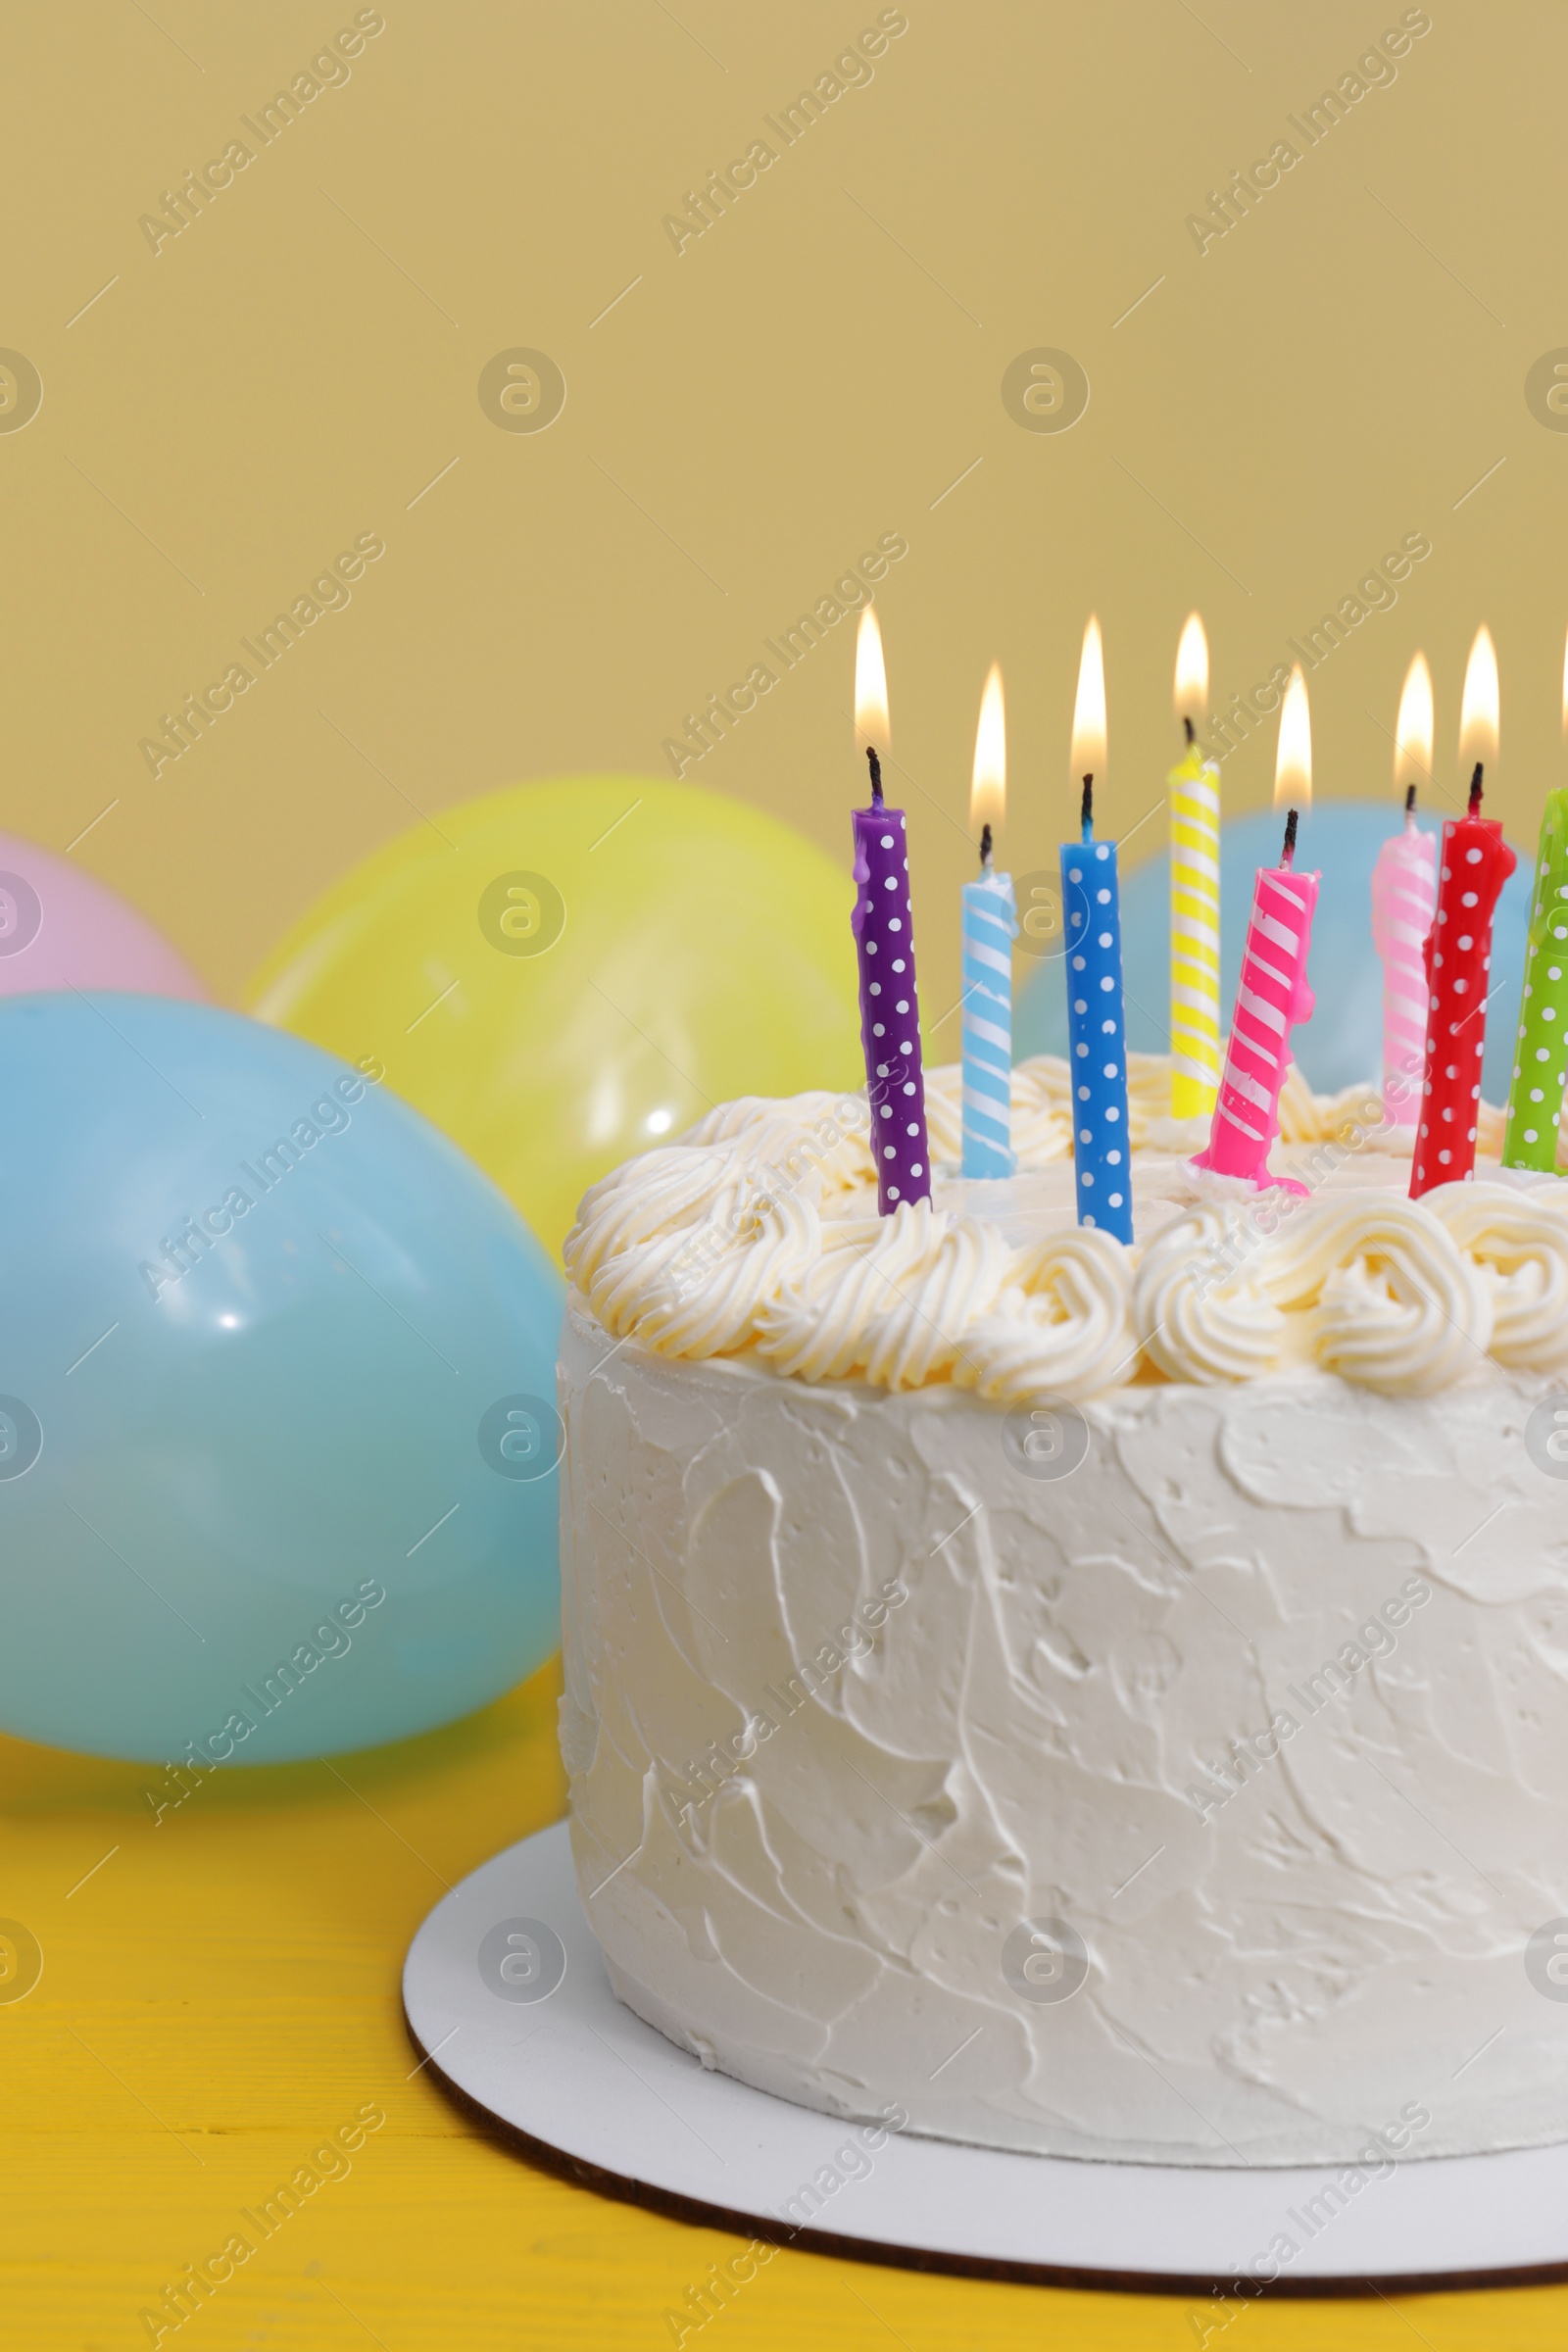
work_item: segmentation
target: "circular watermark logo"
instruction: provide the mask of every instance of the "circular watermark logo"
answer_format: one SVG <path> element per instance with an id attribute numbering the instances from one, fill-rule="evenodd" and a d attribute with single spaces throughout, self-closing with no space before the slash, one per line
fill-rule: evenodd
<path id="1" fill-rule="evenodd" d="M 43 395 L 42 381 L 37 369 L 25 356 L 14 350 L 0 349 L 0 433 L 19 431 L 29 423 L 40 408 Z"/>
<path id="2" fill-rule="evenodd" d="M 548 878 L 536 872 L 516 870 L 497 876 L 484 891 L 477 904 L 477 917 L 482 934 L 496 950 L 513 956 L 533 956 L 547 952 L 561 938 L 565 922 L 565 907 L 561 893 Z"/>
<path id="3" fill-rule="evenodd" d="M 1524 1964 L 1530 1983 L 1539 1993 L 1554 2001 L 1568 2001 L 1568 1918 L 1559 1918 L 1546 1922 L 1533 1934 L 1525 1947 Z"/>
<path id="4" fill-rule="evenodd" d="M 38 934 L 43 920 L 42 905 L 34 888 L 23 875 L 0 869 L 0 956 L 15 955 L 25 949 Z"/>
<path id="5" fill-rule="evenodd" d="M 1529 1414 L 1524 1427 L 1525 1449 L 1536 1466 L 1547 1476 L 1557 1479 L 1568 1479 L 1568 1395 L 1555 1395 L 1543 1399 Z"/>
<path id="6" fill-rule="evenodd" d="M 1013 420 L 1031 432 L 1054 433 L 1069 429 L 1084 414 L 1090 399 L 1089 378 L 1080 364 L 1068 353 L 1047 346 L 1022 351 L 1005 369 L 1001 383 L 1002 403 Z"/>
<path id="7" fill-rule="evenodd" d="M 1568 347 L 1546 351 L 1538 358 L 1527 372 L 1524 389 L 1527 408 L 1542 425 L 1555 432 L 1568 432 Z"/>
<path id="8" fill-rule="evenodd" d="M 33 1466 L 42 1451 L 43 1434 L 38 1418 L 24 1401 L 13 1396 L 0 1395 L 0 1481 L 22 1476 Z"/>
<path id="9" fill-rule="evenodd" d="M 531 1481 L 547 1476 L 558 1464 L 564 1449 L 564 1430 L 561 1417 L 552 1404 L 537 1396 L 521 1393 L 501 1397 L 486 1410 L 478 1425 L 478 1446 L 484 1460 L 496 1473 L 511 1480 Z"/>
<path id="10" fill-rule="evenodd" d="M 487 1988 L 499 1998 L 512 2002 L 527 2003 L 545 2000 L 559 1987 L 566 1971 L 566 1956 L 561 1938 L 548 1924 L 533 1918 L 517 1917 L 500 1921 L 484 1935 L 477 1951 L 478 1972 Z"/>
<path id="11" fill-rule="evenodd" d="M 1034 2004 L 1059 2003 L 1072 1997 L 1087 1980 L 1091 1963 L 1083 1940 L 1070 1924 L 1057 1917 L 1026 1920 L 1012 1930 L 1002 1948 L 1002 1972 L 1008 1986 L 1022 1998 Z"/>
<path id="12" fill-rule="evenodd" d="M 529 433 L 544 430 L 561 415 L 566 396 L 565 380 L 558 365 L 546 353 L 523 346 L 499 352 L 487 364 L 478 377 L 478 402 L 489 420 L 511 433 Z"/>
<path id="13" fill-rule="evenodd" d="M 1015 876 L 1014 884 L 1019 929 L 1016 945 L 1020 954 L 1039 959 L 1054 957 L 1063 953 L 1064 929 L 1059 876 L 1047 868 Z"/>
<path id="14" fill-rule="evenodd" d="M 0 2005 L 21 2001 L 33 1989 L 42 1973 L 43 1955 L 37 1939 L 24 1924 L 16 1920 L 0 1918 Z"/>
<path id="15" fill-rule="evenodd" d="M 1003 1446 L 1011 1464 L 1023 1475 L 1035 1481 L 1058 1480 L 1071 1475 L 1085 1460 L 1091 1444 L 1088 1426 L 1083 1414 L 1072 1404 L 1053 1400 L 1013 1405 L 1004 1415 L 1002 1430 Z"/>

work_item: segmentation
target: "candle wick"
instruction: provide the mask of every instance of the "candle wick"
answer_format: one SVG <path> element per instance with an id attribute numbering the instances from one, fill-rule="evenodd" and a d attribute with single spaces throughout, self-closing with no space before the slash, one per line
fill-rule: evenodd
<path id="1" fill-rule="evenodd" d="M 990 874 L 993 863 L 993 837 L 992 828 L 989 822 L 983 825 L 980 843 L 980 858 L 982 875 Z"/>
<path id="2" fill-rule="evenodd" d="M 1184 715 L 1183 720 L 1186 742 L 1190 748 L 1196 743 L 1196 733 L 1194 723 L 1191 717 Z"/>
<path id="3" fill-rule="evenodd" d="M 1470 788 L 1468 810 L 1469 815 L 1474 816 L 1479 812 L 1483 791 L 1483 764 L 1478 760 L 1474 767 Z"/>
<path id="4" fill-rule="evenodd" d="M 1281 863 L 1284 870 L 1293 869 L 1297 844 L 1298 818 L 1297 808 L 1291 808 L 1287 815 Z"/>
<path id="5" fill-rule="evenodd" d="M 1093 841 L 1093 791 L 1094 779 L 1092 774 L 1087 774 L 1082 778 L 1083 786 L 1081 808 L 1081 838 L 1086 844 Z"/>
<path id="6" fill-rule="evenodd" d="M 1407 787 L 1404 805 L 1408 830 L 1412 825 L 1416 807 L 1417 785 L 1412 780 Z"/>

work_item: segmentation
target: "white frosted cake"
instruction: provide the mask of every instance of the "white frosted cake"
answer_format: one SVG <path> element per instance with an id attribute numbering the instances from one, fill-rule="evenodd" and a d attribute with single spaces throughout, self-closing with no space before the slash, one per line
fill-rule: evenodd
<path id="1" fill-rule="evenodd" d="M 735 1102 L 593 1188 L 566 1247 L 572 1289 L 563 1343 L 564 1749 L 579 1887 L 620 1998 L 707 2065 L 836 2117 L 905 2112 L 913 2131 L 1016 2150 L 1198 2165 L 1344 2163 L 1370 2149 L 1438 2156 L 1568 2138 L 1568 1500 L 1548 1403 L 1568 1365 L 1568 1187 L 1502 1178 L 1498 1114 L 1483 1112 L 1477 1181 L 1407 1200 L 1408 1152 L 1364 1090 L 1327 1103 L 1291 1077 L 1273 1165 L 1309 1185 L 1306 1200 L 1194 1174 L 1161 1063 L 1132 1058 L 1135 1245 L 1075 1227 L 1065 1067 L 1043 1057 L 1014 1072 L 1015 1179 L 978 1186 L 939 1172 L 957 1155 L 956 1072 L 929 1077 L 934 1201 L 878 1219 L 862 1098 Z"/>

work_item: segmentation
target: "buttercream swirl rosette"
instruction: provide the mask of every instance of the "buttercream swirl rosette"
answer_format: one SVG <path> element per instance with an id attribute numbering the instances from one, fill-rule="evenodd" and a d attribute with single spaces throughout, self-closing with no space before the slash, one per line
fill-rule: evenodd
<path id="1" fill-rule="evenodd" d="M 1236 1383 L 1309 1364 L 1382 1395 L 1427 1395 L 1462 1382 L 1487 1361 L 1540 1374 L 1568 1366 L 1568 1186 L 1520 1187 L 1485 1177 L 1408 1200 L 1387 1185 L 1355 1188 L 1357 1164 L 1389 1163 L 1375 1089 L 1315 1098 L 1293 1071 L 1281 1102 L 1286 1142 L 1322 1148 L 1306 1169 L 1325 1182 L 1306 1198 L 1205 1185 L 1188 1171 L 1169 1115 L 1168 1062 L 1132 1054 L 1128 1097 L 1135 1170 L 1163 1169 L 1160 1220 L 1129 1247 L 1057 1213 L 1048 1229 L 1010 1238 L 1002 1215 L 974 1213 L 974 1188 L 957 1184 L 958 1070 L 928 1073 L 928 1110 L 938 1197 L 878 1217 L 863 1095 L 747 1099 L 722 1105 L 681 1139 L 625 1163 L 589 1191 L 565 1246 L 566 1272 L 604 1329 L 668 1357 L 694 1359 L 750 1352 L 782 1376 L 811 1382 L 858 1380 L 895 1393 L 945 1381 L 1002 1405 L 1039 1397 L 1083 1401 L 1132 1382 Z M 1065 1064 L 1040 1055 L 1013 1070 L 1013 1131 L 1023 1180 L 1071 1159 L 1070 1094 Z M 1483 1106 L 1481 1145 L 1494 1143 L 1498 1114 Z"/>

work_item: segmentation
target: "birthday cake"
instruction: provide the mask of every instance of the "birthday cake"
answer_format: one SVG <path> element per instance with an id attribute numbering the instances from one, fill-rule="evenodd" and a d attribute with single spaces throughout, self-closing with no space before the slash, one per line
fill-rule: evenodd
<path id="1" fill-rule="evenodd" d="M 879 1215 L 864 1096 L 736 1102 L 591 1189 L 565 1250 L 572 1289 L 563 1342 L 564 1750 L 579 1888 L 619 1997 L 704 2064 L 836 2117 L 906 2116 L 912 2131 L 1009 2149 L 1191 2165 L 1337 2163 L 1348 2169 L 1568 2138 L 1568 1528 L 1555 1394 L 1568 1368 L 1568 1215 L 1556 1178 L 1500 1170 L 1501 1113 L 1478 1106 L 1476 1178 L 1407 1199 L 1414 1130 L 1390 1128 L 1376 1092 L 1324 1101 L 1288 1076 L 1270 1170 L 1303 1191 L 1256 1190 L 1191 1164 L 1208 1126 L 1172 1120 L 1166 1064 L 1129 1056 L 1132 1243 L 1075 1221 L 1068 1067 L 1042 1056 L 1011 1072 L 1012 1178 L 977 1185 L 958 1176 L 958 1073 L 926 1073 L 932 1197 Z"/>

